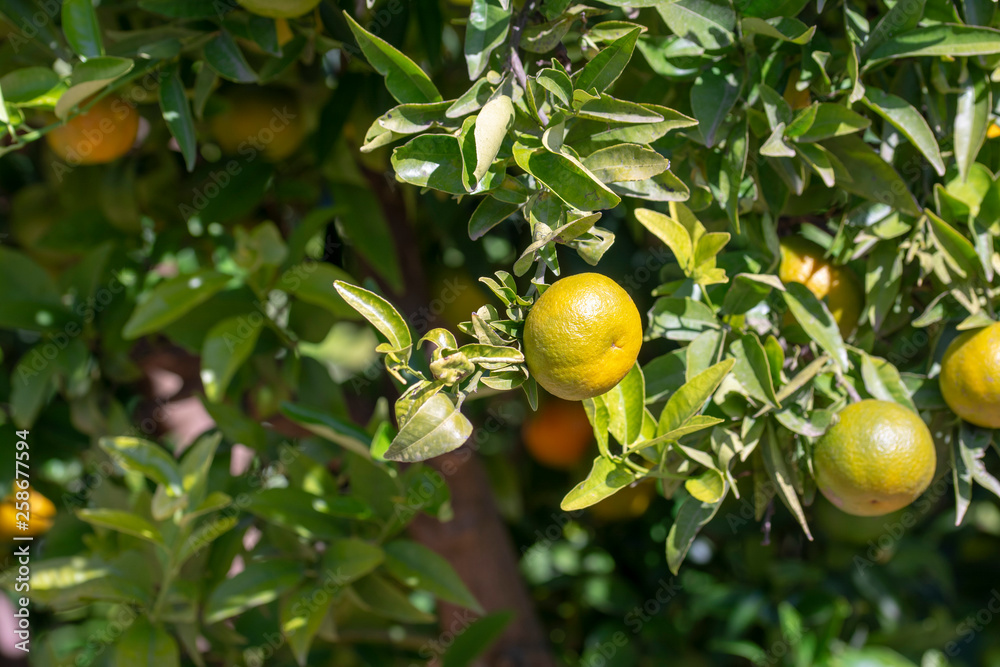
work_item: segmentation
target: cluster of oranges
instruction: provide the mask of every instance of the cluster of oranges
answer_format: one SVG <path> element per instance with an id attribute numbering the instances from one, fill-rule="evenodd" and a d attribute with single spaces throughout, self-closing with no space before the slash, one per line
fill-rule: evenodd
<path id="1" fill-rule="evenodd" d="M 530 311 L 525 324 L 524 343 L 526 362 L 537 382 L 550 393 L 565 400 L 549 403 L 524 426 L 523 438 L 528 451 L 542 464 L 560 468 L 573 467 L 588 449 L 592 435 L 584 410 L 575 401 L 599 396 L 617 385 L 635 363 L 642 340 L 641 320 L 632 300 L 620 286 L 604 276 L 586 273 L 559 280 L 545 290 Z M 848 405 L 839 412 L 836 422 L 814 445 L 813 468 L 817 486 L 831 502 L 845 512 L 859 516 L 883 516 L 908 505 L 927 489 L 935 475 L 936 451 L 929 429 L 919 415 L 895 402 L 869 399 Z M 1000 322 L 990 326 L 961 334 L 949 345 L 942 363 L 940 386 L 945 400 L 955 414 L 974 425 L 1000 429 Z M 800 238 L 782 242 L 779 276 L 784 283 L 799 282 L 826 302 L 844 337 L 857 328 L 865 290 L 848 267 L 839 267 L 826 260 L 819 248 Z"/>

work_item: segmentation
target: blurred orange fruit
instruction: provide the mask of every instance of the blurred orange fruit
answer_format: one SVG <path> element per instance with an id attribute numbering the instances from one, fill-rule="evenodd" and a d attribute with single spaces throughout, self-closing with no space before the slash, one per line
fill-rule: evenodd
<path id="1" fill-rule="evenodd" d="M 584 409 L 581 403 L 552 399 L 541 406 L 539 410 L 525 422 L 522 428 L 522 438 L 527 449 L 534 459 L 544 465 L 558 469 L 568 469 L 577 464 L 587 451 L 593 438 L 593 431 Z"/>

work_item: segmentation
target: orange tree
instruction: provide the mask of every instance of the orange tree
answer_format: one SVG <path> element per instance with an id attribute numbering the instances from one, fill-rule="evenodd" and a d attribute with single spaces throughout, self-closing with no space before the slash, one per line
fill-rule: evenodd
<path id="1" fill-rule="evenodd" d="M 951 523 L 1000 494 L 992 448 L 999 409 L 994 238 L 1000 230 L 1000 151 L 996 143 L 1000 17 L 991 1 L 807 2 L 473 0 L 470 7 L 449 3 L 244 2 L 0 0 L 6 30 L 0 50 L 0 184 L 7 227 L 0 252 L 4 419 L 14 440 L 30 443 L 36 487 L 62 506 L 32 570 L 32 601 L 54 613 L 39 664 L 187 664 L 334 663 L 402 664 L 416 656 L 462 665 L 502 630 L 507 617 L 486 615 L 443 650 L 430 629 L 441 603 L 482 609 L 442 557 L 401 534 L 420 513 L 445 521 L 453 511 L 443 477 L 423 462 L 480 440 L 473 425 L 479 400 L 517 389 L 536 408 L 540 385 L 582 399 L 599 451 L 588 473 L 560 490 L 568 514 L 653 484 L 668 503 L 664 563 L 674 574 L 726 502 L 739 502 L 769 531 L 778 504 L 812 541 L 809 518 L 817 490 L 857 514 L 859 499 L 906 496 L 952 484 Z M 766 664 L 905 659 L 835 642 L 844 614 L 832 610 L 816 639 L 802 641 L 801 616 L 783 601 L 779 634 L 754 642 L 720 641 L 713 649 Z M 439 316 L 454 296 L 426 300 L 414 280 L 422 260 L 475 269 L 493 297 L 450 330 Z M 599 272 L 629 293 L 555 300 L 533 352 L 531 314 L 563 275 Z M 169 406 L 193 395 L 210 423 L 186 440 Z M 101 618 L 122 617 L 120 636 L 92 641 Z M 633 300 L 640 304 L 642 347 L 628 322 Z M 867 406 L 863 424 L 848 424 L 855 404 Z M 892 438 L 879 429 L 905 422 Z M 179 374 L 182 391 L 164 389 Z"/>

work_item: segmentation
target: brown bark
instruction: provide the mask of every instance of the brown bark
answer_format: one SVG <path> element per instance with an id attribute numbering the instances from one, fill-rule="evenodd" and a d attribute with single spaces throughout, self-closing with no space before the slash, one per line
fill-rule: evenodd
<path id="1" fill-rule="evenodd" d="M 515 547 L 495 505 L 486 471 L 479 456 L 464 448 L 429 461 L 430 465 L 443 474 L 448 481 L 455 515 L 453 521 L 442 523 L 425 515 L 420 517 L 410 526 L 411 535 L 446 558 L 488 613 L 504 610 L 513 612 L 513 619 L 503 634 L 475 665 L 495 667 L 552 667 L 556 664 L 525 584 L 520 574 Z M 470 616 L 468 611 L 456 606 L 443 604 L 440 610 L 440 625 L 443 635 L 467 627 Z"/>

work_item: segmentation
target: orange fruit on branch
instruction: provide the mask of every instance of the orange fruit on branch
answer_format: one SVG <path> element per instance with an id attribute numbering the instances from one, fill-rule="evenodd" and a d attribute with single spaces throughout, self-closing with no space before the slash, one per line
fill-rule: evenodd
<path id="1" fill-rule="evenodd" d="M 851 404 L 839 412 L 837 421 L 815 444 L 813 455 L 814 471 L 817 487 L 831 502 L 845 512 L 859 516 L 882 516 L 908 505 L 926 490 L 933 478 L 936 465 L 936 452 L 929 429 L 918 415 L 897 403 L 870 399 Z"/>
<path id="2" fill-rule="evenodd" d="M 582 400 L 604 394 L 618 384 L 635 364 L 642 341 L 641 319 L 635 304 L 623 288 L 605 275 L 586 273 L 559 279 L 536 300 L 527 317 L 524 330 L 524 353 L 529 370 L 539 384 L 552 395 L 568 400 Z"/>
<path id="3" fill-rule="evenodd" d="M 48 146 L 62 159 L 71 164 L 93 165 L 111 162 L 123 156 L 132 148 L 138 135 L 139 123 L 139 112 L 119 97 L 109 96 L 100 100 L 86 112 L 72 118 L 46 135 Z"/>
<path id="4" fill-rule="evenodd" d="M 954 413 L 969 423 L 986 428 L 1000 429 L 1000 323 L 995 323 L 983 328 L 963 333 L 953 340 L 947 349 L 943 358 L 939 383 L 944 399 Z"/>
<path id="5" fill-rule="evenodd" d="M 543 404 L 538 412 L 525 421 L 522 428 L 522 437 L 526 448 L 533 458 L 541 464 L 558 469 L 568 469 L 578 463 L 587 451 L 594 437 L 593 430 L 581 403 L 554 399 Z"/>

